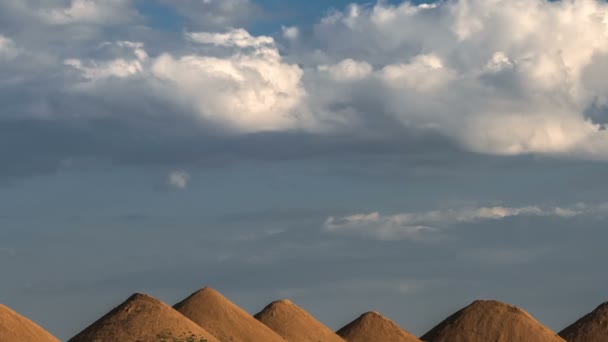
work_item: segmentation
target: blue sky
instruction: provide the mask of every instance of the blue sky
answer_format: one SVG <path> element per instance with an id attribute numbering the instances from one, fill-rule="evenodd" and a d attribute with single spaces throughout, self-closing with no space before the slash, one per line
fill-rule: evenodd
<path id="1" fill-rule="evenodd" d="M 604 176 L 608 170 L 608 132 L 603 128 L 608 110 L 608 7 L 604 2 L 520 0 L 494 2 L 454 0 L 428 5 L 398 1 L 350 5 L 348 1 L 180 1 L 31 1 L 0 3 L 0 270 L 0 302 L 35 320 L 63 340 L 69 338 L 135 292 L 146 292 L 172 305 L 199 287 L 211 285 L 253 314 L 275 299 L 289 297 L 335 330 L 369 309 L 379 311 L 419 336 L 449 314 L 476 299 L 491 298 L 521 306 L 556 331 L 604 301 L 608 276 L 605 272 L 608 202 Z"/>

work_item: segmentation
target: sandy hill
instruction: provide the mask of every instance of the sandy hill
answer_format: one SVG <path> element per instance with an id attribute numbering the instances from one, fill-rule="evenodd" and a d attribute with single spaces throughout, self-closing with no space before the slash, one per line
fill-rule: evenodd
<path id="1" fill-rule="evenodd" d="M 120 305 L 98 320 L 70 340 L 74 342 L 105 342 L 110 341 L 139 342 L 217 342 L 219 341 L 202 328 L 181 314 L 162 302 L 150 296 L 136 293 Z"/>
<path id="2" fill-rule="evenodd" d="M 265 307 L 262 311 L 255 315 L 256 318 L 288 341 L 291 342 L 345 342 L 342 338 L 337 335 L 327 327 L 318 321 L 307 312 L 288 300 L 280 300 L 272 303 Z"/>
<path id="3" fill-rule="evenodd" d="M 233 303 L 213 289 L 206 287 L 194 293 L 173 307 L 175 309 L 205 329 L 222 342 L 226 341 L 243 342 L 285 342 L 285 340 L 265 325 L 257 320 L 251 315 Z"/>
<path id="4" fill-rule="evenodd" d="M 452 315 L 421 337 L 422 341 L 437 342 L 563 342 L 565 341 L 552 331 L 537 321 L 533 317 L 523 310 L 514 306 L 495 301 L 477 301 Z"/>
<path id="5" fill-rule="evenodd" d="M 560 332 L 559 335 L 569 342 L 588 342 L 592 341 L 597 342 L 608 342 L 608 302 L 599 306 L 595 310 L 581 318 Z"/>
<path id="6" fill-rule="evenodd" d="M 393 342 L 421 342 L 418 338 L 412 335 L 387 318 L 376 312 L 367 312 L 355 320 L 338 330 L 337 334 L 348 342 L 390 341 Z"/>
<path id="7" fill-rule="evenodd" d="M 6 306 L 0 304 L 0 341 L 5 342 L 59 342 L 59 340 L 50 334 L 35 323 L 28 319 L 20 315 Z"/>

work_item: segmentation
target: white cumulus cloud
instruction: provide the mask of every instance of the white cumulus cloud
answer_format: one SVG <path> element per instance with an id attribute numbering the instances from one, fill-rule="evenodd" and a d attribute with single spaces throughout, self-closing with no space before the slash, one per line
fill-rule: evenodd
<path id="1" fill-rule="evenodd" d="M 584 115 L 587 109 L 597 103 L 606 104 L 606 98 L 605 63 L 608 52 L 608 5 L 603 2 L 590 0 L 568 0 L 551 2 L 542 0 L 454 0 L 428 5 L 414 5 L 408 2 L 392 5 L 383 1 L 371 6 L 350 5 L 345 11 L 332 13 L 315 26 L 315 41 L 323 48 L 302 57 L 304 63 L 316 63 L 321 60 L 325 66 L 345 60 L 354 60 L 374 66 L 375 71 L 367 74 L 367 91 L 345 92 L 345 78 L 335 77 L 342 82 L 334 85 L 334 101 L 329 94 L 318 95 L 320 110 L 338 107 L 343 103 L 357 103 L 361 92 L 378 105 L 377 112 L 387 113 L 409 128 L 432 128 L 470 150 L 484 153 L 509 155 L 531 153 L 561 154 L 598 159 L 608 159 L 608 133 Z M 343 112 L 328 110 L 327 116 L 347 116 L 340 121 L 350 121 L 352 113 L 361 114 L 361 109 Z M 375 114 L 364 108 L 370 121 Z M 334 68 L 334 74 L 341 75 L 339 68 Z M 357 77 L 358 88 L 362 77 Z"/>
<path id="2" fill-rule="evenodd" d="M 254 37 L 244 30 L 233 30 L 226 33 L 191 33 L 187 36 L 196 43 L 234 48 L 234 52 L 227 56 L 219 57 L 202 54 L 190 54 L 179 56 L 164 53 L 153 62 L 152 71 L 154 76 L 169 83 L 176 96 L 193 105 L 201 118 L 221 125 L 237 132 L 250 132 L 284 130 L 301 127 L 304 121 L 296 113 L 305 96 L 306 92 L 301 83 L 302 71 L 298 66 L 283 62 L 272 38 L 264 36 Z"/>

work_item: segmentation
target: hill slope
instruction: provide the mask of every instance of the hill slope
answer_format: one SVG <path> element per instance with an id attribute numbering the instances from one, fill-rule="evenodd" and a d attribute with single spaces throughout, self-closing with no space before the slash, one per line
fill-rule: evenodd
<path id="1" fill-rule="evenodd" d="M 150 296 L 136 293 L 123 303 L 95 322 L 70 340 L 72 342 L 140 341 L 145 342 L 152 341 L 175 342 L 218 342 L 218 340 L 202 328 L 181 314 L 162 302 Z"/>
<path id="2" fill-rule="evenodd" d="M 285 342 L 285 340 L 261 322 L 213 289 L 206 287 L 194 293 L 173 307 L 184 315 L 213 335 L 220 341 L 249 342 L 257 342 L 261 341 L 270 342 Z"/>
<path id="3" fill-rule="evenodd" d="M 280 300 L 272 303 L 265 307 L 262 311 L 255 315 L 256 318 L 288 341 L 293 342 L 344 342 L 344 340 L 301 308 L 288 300 Z"/>
<path id="4" fill-rule="evenodd" d="M 20 315 L 6 306 L 0 304 L 0 341 L 5 342 L 59 342 L 59 340 L 32 321 Z"/>
<path id="5" fill-rule="evenodd" d="M 523 310 L 514 306 L 495 301 L 477 301 L 452 315 L 421 337 L 421 340 L 431 342 L 559 342 L 565 341 L 548 328 L 544 326 Z"/>
<path id="6" fill-rule="evenodd" d="M 395 342 L 421 342 L 418 338 L 412 335 L 387 318 L 376 312 L 369 312 L 362 315 L 358 318 L 340 329 L 337 333 L 341 337 L 348 342 L 388 341 Z"/>
<path id="7" fill-rule="evenodd" d="M 559 335 L 566 340 L 570 342 L 587 342 L 591 341 L 600 342 L 608 342 L 608 302 L 607 302 L 595 308 L 595 310 L 584 316 L 560 332 Z"/>

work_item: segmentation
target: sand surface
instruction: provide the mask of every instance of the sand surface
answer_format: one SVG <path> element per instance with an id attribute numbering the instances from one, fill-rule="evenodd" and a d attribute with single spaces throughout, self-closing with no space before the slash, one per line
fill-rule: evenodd
<path id="1" fill-rule="evenodd" d="M 268 342 L 286 342 L 284 339 L 258 320 L 213 289 L 206 287 L 194 293 L 179 303 L 174 306 L 174 308 L 213 335 L 221 342 L 257 342 L 261 341 Z"/>
<path id="2" fill-rule="evenodd" d="M 475 301 L 475 302 L 447 318 L 423 336 L 421 340 L 431 342 L 533 342 L 565 342 L 562 338 L 539 322 L 526 312 L 520 308 L 496 301 Z"/>
<path id="3" fill-rule="evenodd" d="M 290 342 L 344 342 L 344 340 L 327 327 L 317 320 L 307 312 L 293 303 L 289 300 L 280 300 L 272 303 L 265 307 L 262 311 L 255 315 L 255 318 L 263 323 L 285 339 Z"/>
<path id="4" fill-rule="evenodd" d="M 338 330 L 337 334 L 348 342 L 390 341 L 393 342 L 420 342 L 419 339 L 400 327 L 389 319 L 376 312 L 367 312 L 355 320 Z"/>
<path id="5" fill-rule="evenodd" d="M 5 306 L 0 304 L 0 341 L 5 342 L 59 342 L 59 340 L 32 321 L 20 315 L 11 309 Z"/>
<path id="6" fill-rule="evenodd" d="M 597 342 L 608 342 L 608 302 L 599 306 L 593 311 L 578 320 L 560 332 L 559 335 L 569 342 L 588 342 L 592 341 Z"/>
<path id="7" fill-rule="evenodd" d="M 150 296 L 142 294 L 136 294 L 98 320 L 70 340 L 72 342 L 105 342 L 116 341 L 133 342 L 137 341 L 146 342 L 219 342 L 216 338 L 199 326 L 172 308 L 160 301 Z"/>

